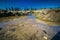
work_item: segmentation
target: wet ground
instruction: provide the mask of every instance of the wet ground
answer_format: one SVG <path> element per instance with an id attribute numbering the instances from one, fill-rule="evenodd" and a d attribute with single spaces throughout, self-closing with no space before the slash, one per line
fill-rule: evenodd
<path id="1" fill-rule="evenodd" d="M 32 32 L 33 34 L 33 29 L 37 31 L 38 33 L 39 31 L 39 35 L 41 35 L 48 36 L 50 40 L 54 37 L 55 37 L 55 36 L 59 31 L 60 33 L 60 26 L 49 26 L 46 24 L 40 21 L 36 20 L 35 16 L 33 15 L 28 15 L 27 17 L 21 18 L 16 19 L 8 21 L 9 22 L 2 22 L 0 23 L 0 27 L 4 27 L 16 24 L 16 25 L 20 24 L 24 24 L 25 25 L 24 23 L 28 23 L 26 24 L 31 26 L 30 27 L 26 29 L 26 33 L 27 32 L 30 30 L 32 30 L 31 34 Z M 48 39 L 45 37 L 44 37 L 44 38 Z M 30 29 L 29 30 L 29 28 L 30 28 Z M 43 34 L 42 35 L 42 33 L 43 33 Z"/>

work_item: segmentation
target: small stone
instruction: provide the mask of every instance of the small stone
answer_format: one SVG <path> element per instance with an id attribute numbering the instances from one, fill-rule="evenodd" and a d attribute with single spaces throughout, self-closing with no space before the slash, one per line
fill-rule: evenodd
<path id="1" fill-rule="evenodd" d="M 42 31 L 46 34 L 48 33 L 44 30 Z"/>
<path id="2" fill-rule="evenodd" d="M 37 31 L 38 33 L 38 30 Z"/>
<path id="3" fill-rule="evenodd" d="M 24 25 L 25 24 L 21 25 L 24 26 Z"/>
<path id="4" fill-rule="evenodd" d="M 46 40 L 48 39 L 45 35 L 44 38 Z"/>

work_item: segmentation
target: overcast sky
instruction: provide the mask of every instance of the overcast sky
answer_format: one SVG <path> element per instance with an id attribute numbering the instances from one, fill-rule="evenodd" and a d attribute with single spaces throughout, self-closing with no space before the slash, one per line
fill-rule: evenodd
<path id="1" fill-rule="evenodd" d="M 14 7 L 25 8 L 43 8 L 56 7 L 60 7 L 60 0 L 0 0 L 0 8 L 6 8 L 13 7 L 16 8 Z"/>

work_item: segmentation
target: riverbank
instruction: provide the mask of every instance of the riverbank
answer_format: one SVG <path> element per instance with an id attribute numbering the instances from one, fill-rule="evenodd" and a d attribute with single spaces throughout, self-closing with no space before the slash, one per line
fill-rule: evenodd
<path id="1" fill-rule="evenodd" d="M 0 18 L 0 22 L 8 22 L 8 21 L 20 18 L 27 17 L 25 16 L 10 16 L 8 17 L 4 17 Z"/>
<path id="2" fill-rule="evenodd" d="M 42 12 L 37 12 L 35 13 L 36 19 L 38 19 L 43 22 L 50 26 L 60 26 L 60 9 L 49 9 L 51 10 L 44 9 L 46 10 L 42 9 L 44 10 L 39 10 Z"/>
<path id="3" fill-rule="evenodd" d="M 45 24 L 49 26 L 60 26 L 60 22 L 53 22 L 45 21 L 40 19 L 36 19 L 37 21 Z"/>

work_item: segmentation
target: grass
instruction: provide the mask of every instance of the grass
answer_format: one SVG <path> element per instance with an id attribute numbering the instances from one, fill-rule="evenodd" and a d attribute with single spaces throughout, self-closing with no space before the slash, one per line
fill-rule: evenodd
<path id="1" fill-rule="evenodd" d="M 51 9 L 51 10 L 46 11 L 48 10 L 44 10 L 43 12 L 38 13 L 38 12 L 34 14 L 36 14 L 36 18 L 37 18 L 44 21 L 53 22 L 60 22 L 60 10 L 53 9 L 55 10 Z M 47 12 L 46 14 L 43 13 Z M 45 11 L 46 12 L 44 12 L 44 11 Z M 56 13 L 56 11 L 57 11 L 57 12 Z"/>
<path id="2" fill-rule="evenodd" d="M 7 22 L 11 20 L 13 20 L 19 18 L 26 17 L 24 16 L 9 16 L 11 17 L 6 17 L 0 18 L 0 22 Z"/>
<path id="3" fill-rule="evenodd" d="M 58 22 L 49 20 L 44 20 L 38 16 L 36 16 L 36 19 L 38 19 L 44 22 L 49 26 L 52 26 L 57 25 L 55 26 L 59 25 L 60 27 L 60 21 L 56 21 Z"/>
<path id="4" fill-rule="evenodd" d="M 56 21 L 51 19 L 51 20 L 46 19 L 44 20 L 40 15 L 36 15 L 36 18 L 42 20 L 43 21 L 50 22 L 54 22 L 59 23 L 60 21 L 60 20 L 58 20 Z"/>

